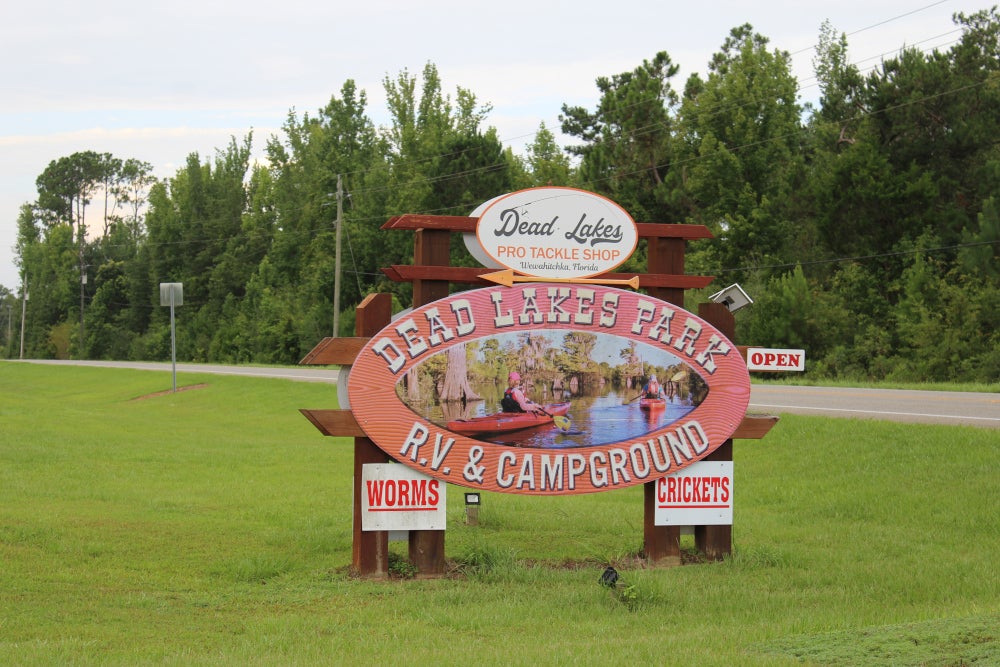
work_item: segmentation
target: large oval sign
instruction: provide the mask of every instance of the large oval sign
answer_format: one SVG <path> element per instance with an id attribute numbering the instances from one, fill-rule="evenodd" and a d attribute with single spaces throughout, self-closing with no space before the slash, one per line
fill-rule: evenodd
<path id="1" fill-rule="evenodd" d="M 638 236 L 636 224 L 629 214 L 615 202 L 594 193 L 576 189 L 559 187 L 543 187 L 518 191 L 496 199 L 480 214 L 477 226 L 477 238 L 485 253 L 502 265 L 524 275 L 547 278 L 574 278 L 592 276 L 612 270 L 628 259 L 636 247 Z"/>
<path id="2" fill-rule="evenodd" d="M 745 416 L 750 394 L 748 368 L 734 345 L 707 322 L 680 308 L 642 294 L 606 287 L 524 283 L 511 288 L 499 286 L 459 293 L 417 309 L 394 321 L 368 342 L 352 366 L 348 380 L 349 401 L 356 420 L 371 440 L 393 459 L 446 482 L 482 490 L 541 495 L 575 494 L 623 488 L 671 474 L 707 456 L 731 436 Z M 498 398 L 507 382 L 508 371 L 518 371 L 527 382 L 526 392 L 548 414 L 501 413 Z M 644 401 L 635 382 L 656 374 L 665 391 L 662 403 Z M 463 399 L 445 403 L 438 399 L 449 386 L 463 387 Z"/>

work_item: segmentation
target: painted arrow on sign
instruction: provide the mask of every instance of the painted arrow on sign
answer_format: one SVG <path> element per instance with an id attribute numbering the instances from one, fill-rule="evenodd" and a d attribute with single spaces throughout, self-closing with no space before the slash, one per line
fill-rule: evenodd
<path id="1" fill-rule="evenodd" d="M 639 286 L 639 275 L 628 279 L 572 278 L 550 278 L 531 276 L 516 275 L 513 270 L 508 269 L 485 274 L 480 274 L 480 278 L 508 287 L 517 282 L 534 282 L 611 285 L 626 285 L 636 290 Z"/>

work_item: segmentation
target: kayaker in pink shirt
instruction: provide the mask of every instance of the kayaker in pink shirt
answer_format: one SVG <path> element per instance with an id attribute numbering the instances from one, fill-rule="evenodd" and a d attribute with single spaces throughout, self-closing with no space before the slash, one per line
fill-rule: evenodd
<path id="1" fill-rule="evenodd" d="M 541 407 L 526 397 L 521 387 L 521 375 L 516 371 L 511 371 L 508 376 L 508 387 L 501 401 L 501 406 L 504 412 L 533 412 L 537 413 L 541 411 Z"/>

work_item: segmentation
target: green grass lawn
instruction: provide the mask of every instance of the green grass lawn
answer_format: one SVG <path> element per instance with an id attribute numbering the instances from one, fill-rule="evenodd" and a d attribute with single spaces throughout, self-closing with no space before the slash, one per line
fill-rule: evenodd
<path id="1" fill-rule="evenodd" d="M 485 494 L 477 528 L 464 525 L 461 487 L 450 487 L 446 551 L 456 570 L 446 578 L 380 581 L 356 580 L 347 573 L 351 558 L 351 442 L 320 436 L 297 409 L 336 407 L 336 389 L 326 384 L 180 373 L 177 384 L 205 386 L 171 394 L 169 373 L 0 363 L 0 663 L 13 665 L 118 664 L 217 665 L 402 664 L 1000 665 L 1000 442 L 996 430 L 785 416 L 763 441 L 736 441 L 734 554 L 724 562 L 645 570 L 634 563 L 642 541 L 642 489 L 554 498 Z M 617 563 L 624 584 L 611 592 L 597 583 L 605 564 Z M 392 543 L 393 553 L 405 555 L 405 543 Z"/>

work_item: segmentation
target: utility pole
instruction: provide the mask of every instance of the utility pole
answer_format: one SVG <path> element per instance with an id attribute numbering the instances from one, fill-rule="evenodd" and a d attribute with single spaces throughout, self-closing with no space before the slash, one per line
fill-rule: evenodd
<path id="1" fill-rule="evenodd" d="M 341 230 L 343 222 L 342 217 L 342 203 L 343 199 L 342 182 L 342 177 L 338 173 L 337 182 L 337 209 L 335 243 L 335 276 L 333 310 L 333 337 L 339 337 L 340 298 L 341 284 Z"/>
<path id="2" fill-rule="evenodd" d="M 84 318 L 85 300 L 85 287 L 87 283 L 87 279 L 86 268 L 84 264 L 84 257 L 83 234 L 81 234 L 79 253 L 80 292 L 79 332 L 79 343 L 78 350 L 79 358 L 84 358 L 83 352 L 85 344 Z M 80 224 L 82 229 L 82 221 Z"/>
<path id="3" fill-rule="evenodd" d="M 7 305 L 8 315 L 8 326 L 6 344 L 8 352 L 7 353 L 9 354 L 11 350 L 12 334 L 12 304 L 8 303 Z"/>
<path id="4" fill-rule="evenodd" d="M 23 285 L 22 300 L 22 313 L 21 320 L 20 343 L 20 354 L 19 358 L 23 360 L 24 358 L 24 348 L 25 326 L 26 304 L 29 297 L 26 280 L 25 280 Z"/>
<path id="5" fill-rule="evenodd" d="M 83 216 L 81 215 L 77 224 L 77 228 L 80 238 L 80 331 L 80 349 L 79 354 L 81 359 L 83 359 L 83 324 L 84 292 L 87 285 L 87 268 L 83 263 L 83 243 L 87 238 L 87 229 L 83 224 Z"/>

